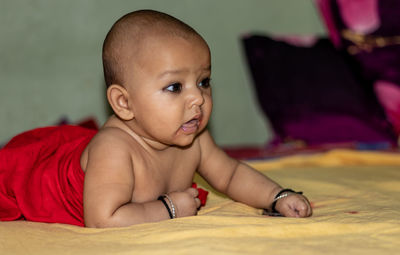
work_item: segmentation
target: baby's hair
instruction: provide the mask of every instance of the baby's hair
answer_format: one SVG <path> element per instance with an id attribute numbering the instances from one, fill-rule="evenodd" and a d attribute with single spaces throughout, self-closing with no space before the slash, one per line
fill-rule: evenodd
<path id="1" fill-rule="evenodd" d="M 112 84 L 124 85 L 124 71 L 127 70 L 127 64 L 134 53 L 141 50 L 139 49 L 142 42 L 150 34 L 155 35 L 160 34 L 165 35 L 178 36 L 188 38 L 195 35 L 204 41 L 202 37 L 191 27 L 183 22 L 167 14 L 152 10 L 139 10 L 127 14 L 120 18 L 111 28 L 104 41 L 102 54 L 104 75 L 107 88 Z"/>

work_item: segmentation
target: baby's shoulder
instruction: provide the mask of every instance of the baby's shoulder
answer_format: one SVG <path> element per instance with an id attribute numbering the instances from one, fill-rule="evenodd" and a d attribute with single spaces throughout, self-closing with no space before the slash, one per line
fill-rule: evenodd
<path id="1" fill-rule="evenodd" d="M 125 135 L 122 132 L 115 128 L 101 128 L 98 132 L 92 139 L 84 150 L 81 156 L 81 165 L 82 169 L 86 172 L 88 165 L 96 166 L 101 165 L 107 165 L 111 162 L 115 161 L 122 162 L 129 162 L 131 153 L 129 151 L 129 147 L 127 143 Z"/>
<path id="2" fill-rule="evenodd" d="M 95 147 L 93 148 L 101 147 L 105 147 L 108 149 L 113 148 L 111 149 L 118 150 L 125 150 L 132 147 L 135 147 L 135 140 L 130 137 L 127 133 L 120 129 L 115 127 L 104 127 L 106 128 L 101 128 L 98 133 L 97 133 L 89 144 L 90 147 Z"/>

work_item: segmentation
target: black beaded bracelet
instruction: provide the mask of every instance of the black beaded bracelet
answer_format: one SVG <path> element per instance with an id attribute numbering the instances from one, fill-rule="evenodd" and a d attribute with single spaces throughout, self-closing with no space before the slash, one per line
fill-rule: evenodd
<path id="1" fill-rule="evenodd" d="M 301 191 L 297 192 L 291 189 L 282 189 L 282 190 L 278 192 L 274 198 L 271 208 L 273 213 L 279 213 L 276 209 L 276 204 L 278 200 L 282 198 L 288 196 L 286 195 L 287 196 L 282 196 L 282 194 L 287 193 L 303 194 L 303 192 Z"/>
<path id="2" fill-rule="evenodd" d="M 167 203 L 164 198 L 164 196 L 160 196 L 159 195 L 158 200 L 162 201 L 162 202 L 166 208 L 170 217 L 170 219 L 173 219 L 173 216 L 171 211 Z"/>

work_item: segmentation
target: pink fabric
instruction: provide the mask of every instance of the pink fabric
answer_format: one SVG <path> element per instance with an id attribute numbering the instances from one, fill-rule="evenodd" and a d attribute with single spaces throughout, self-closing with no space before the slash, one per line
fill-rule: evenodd
<path id="1" fill-rule="evenodd" d="M 384 108 L 386 113 L 389 120 L 392 124 L 394 128 L 397 135 L 400 135 L 400 89 L 399 85 L 386 81 L 378 80 L 380 81 L 375 82 L 374 87 L 377 97 L 381 104 Z"/>
<path id="2" fill-rule="evenodd" d="M 368 34 L 373 32 L 380 27 L 381 24 L 379 16 L 378 5 L 378 0 L 337 0 L 338 5 L 340 9 L 341 14 L 343 21 L 346 25 L 349 28 L 355 32 L 363 34 Z"/>
<path id="3" fill-rule="evenodd" d="M 294 46 L 301 47 L 311 47 L 315 45 L 319 38 L 317 36 L 313 35 L 287 35 L 283 36 L 273 36 L 272 38 L 277 41 L 282 41 Z"/>
<path id="4" fill-rule="evenodd" d="M 341 17 L 346 26 L 355 32 L 359 33 L 364 34 L 372 33 L 381 26 L 378 7 L 378 0 L 337 0 L 338 7 L 340 8 Z M 332 0 L 315 0 L 320 13 L 327 29 L 330 38 L 335 47 L 341 47 L 341 37 L 333 17 L 331 7 Z"/>
<path id="5" fill-rule="evenodd" d="M 341 45 L 341 41 L 340 34 L 333 18 L 332 14 L 331 5 L 331 1 L 329 0 L 315 0 L 316 4 L 319 9 L 320 15 L 321 15 L 326 27 L 328 31 L 329 36 L 332 42 L 335 47 L 340 47 Z"/>

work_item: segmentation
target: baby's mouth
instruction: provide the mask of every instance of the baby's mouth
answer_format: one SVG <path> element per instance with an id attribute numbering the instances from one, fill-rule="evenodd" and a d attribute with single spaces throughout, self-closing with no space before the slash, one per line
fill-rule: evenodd
<path id="1" fill-rule="evenodd" d="M 181 129 L 186 133 L 192 133 L 196 131 L 197 131 L 200 122 L 198 118 L 195 118 L 185 123 L 181 126 Z"/>

